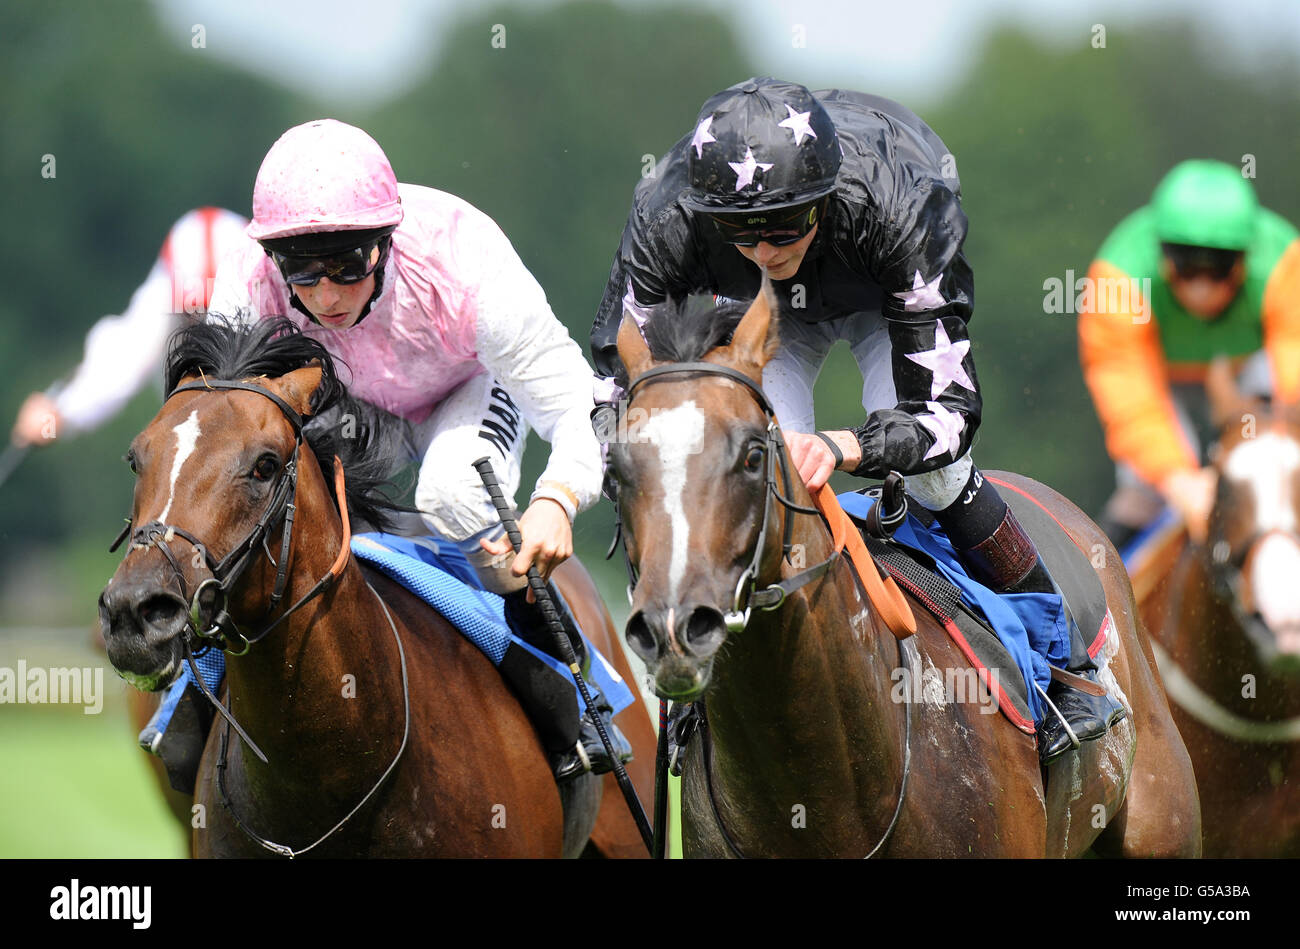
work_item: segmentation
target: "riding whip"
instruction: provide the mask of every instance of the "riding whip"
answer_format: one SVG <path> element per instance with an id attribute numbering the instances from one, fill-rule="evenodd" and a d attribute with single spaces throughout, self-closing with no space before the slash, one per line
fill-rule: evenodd
<path id="1" fill-rule="evenodd" d="M 615 751 L 600 716 L 595 710 L 587 684 L 554 604 L 547 582 L 542 579 L 535 566 L 530 566 L 527 574 L 528 582 L 557 647 L 569 667 L 600 738 L 614 765 L 614 773 L 629 809 L 637 825 L 647 849 L 654 855 L 653 833 L 641 803 L 621 761 Z M 510 507 L 502 492 L 489 458 L 484 456 L 473 463 L 497 510 L 499 518 L 516 553 L 522 548 L 522 537 Z"/>

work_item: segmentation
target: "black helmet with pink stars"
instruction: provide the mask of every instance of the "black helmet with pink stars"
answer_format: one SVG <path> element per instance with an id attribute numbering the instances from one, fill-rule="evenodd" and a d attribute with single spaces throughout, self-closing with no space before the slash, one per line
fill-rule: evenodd
<path id="1" fill-rule="evenodd" d="M 682 202 L 697 212 L 726 214 L 753 209 L 773 211 L 805 205 L 833 191 L 841 160 L 841 151 L 832 119 L 807 88 L 798 84 L 765 77 L 748 79 L 711 97 L 702 108 L 688 149 L 687 162 L 691 188 L 682 195 Z"/>

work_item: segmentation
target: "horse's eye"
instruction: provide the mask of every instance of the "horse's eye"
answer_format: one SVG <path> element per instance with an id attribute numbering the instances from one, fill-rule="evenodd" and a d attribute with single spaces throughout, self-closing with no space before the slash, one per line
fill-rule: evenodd
<path id="1" fill-rule="evenodd" d="M 746 455 L 744 464 L 747 471 L 752 472 L 756 472 L 761 469 L 764 457 L 764 450 L 756 446 L 750 448 Z"/>
<path id="2" fill-rule="evenodd" d="M 252 475 L 256 479 L 262 481 L 266 481 L 273 477 L 276 472 L 279 468 L 279 461 L 273 456 L 267 455 L 258 459 L 254 467 Z"/>
<path id="3" fill-rule="evenodd" d="M 133 450 L 128 449 L 123 459 L 133 473 L 138 473 L 136 456 Z"/>

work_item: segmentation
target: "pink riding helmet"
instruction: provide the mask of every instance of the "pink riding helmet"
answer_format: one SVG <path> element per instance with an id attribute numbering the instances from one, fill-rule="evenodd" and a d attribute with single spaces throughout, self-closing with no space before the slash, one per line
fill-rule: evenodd
<path id="1" fill-rule="evenodd" d="M 245 233 L 259 241 L 312 233 L 394 227 L 402 221 L 403 215 L 395 174 L 381 147 L 363 130 L 332 119 L 323 119 L 286 130 L 268 152 L 256 178 L 253 197 L 253 218 Z"/>

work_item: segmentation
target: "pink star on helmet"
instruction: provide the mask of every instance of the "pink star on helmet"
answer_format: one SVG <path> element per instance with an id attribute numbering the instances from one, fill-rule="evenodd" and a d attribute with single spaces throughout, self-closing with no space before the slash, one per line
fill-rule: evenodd
<path id="1" fill-rule="evenodd" d="M 734 190 L 739 191 L 753 183 L 754 174 L 756 170 L 768 171 L 775 166 L 771 163 L 757 162 L 752 153 L 752 146 L 747 151 L 743 161 L 739 163 L 728 162 L 728 165 L 737 173 L 737 182 Z"/>
<path id="2" fill-rule="evenodd" d="M 939 402 L 927 401 L 926 405 L 933 414 L 916 415 L 916 420 L 934 436 L 935 442 L 922 460 L 946 453 L 951 453 L 955 459 L 960 443 L 960 434 L 964 427 L 964 419 L 960 414 L 949 410 Z"/>
<path id="3" fill-rule="evenodd" d="M 796 112 L 790 105 L 785 104 L 789 114 L 787 119 L 779 122 L 778 126 L 790 129 L 794 135 L 796 147 L 801 145 L 803 138 L 809 136 L 815 139 L 817 135 L 811 128 L 809 121 L 810 112 Z"/>
<path id="4" fill-rule="evenodd" d="M 955 343 L 951 342 L 941 321 L 935 320 L 935 346 L 933 350 L 910 354 L 904 354 L 908 359 L 930 370 L 933 374 L 931 398 L 937 398 L 951 383 L 955 382 L 968 390 L 975 391 L 976 387 L 961 364 L 971 345 L 969 340 L 962 340 Z"/>
<path id="5" fill-rule="evenodd" d="M 716 142 L 716 138 L 708 131 L 710 127 L 714 117 L 711 115 L 702 121 L 698 125 L 690 146 L 696 149 L 698 159 L 702 157 L 702 148 L 706 143 Z"/>
<path id="6" fill-rule="evenodd" d="M 892 294 L 903 301 L 905 311 L 916 312 L 943 307 L 947 302 L 939 292 L 938 287 L 942 274 L 937 275 L 933 280 L 927 283 L 922 277 L 918 269 L 914 277 L 914 282 L 911 289 L 896 292 Z"/>

